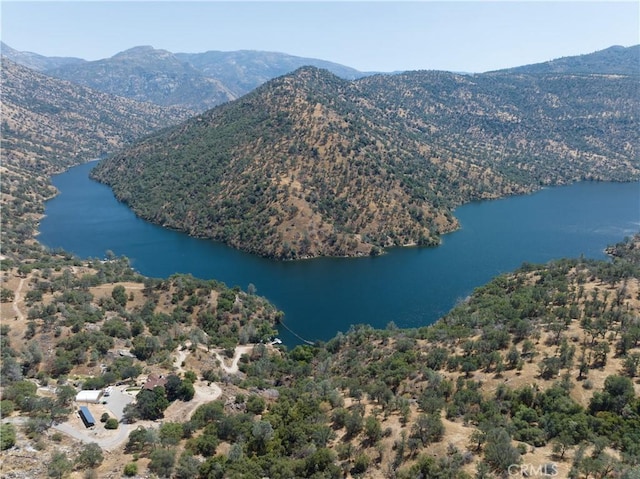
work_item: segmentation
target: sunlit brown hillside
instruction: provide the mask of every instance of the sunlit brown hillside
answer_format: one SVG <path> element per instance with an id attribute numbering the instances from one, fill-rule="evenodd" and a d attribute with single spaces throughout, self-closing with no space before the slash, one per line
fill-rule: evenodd
<path id="1" fill-rule="evenodd" d="M 2 57 L 2 155 L 3 163 L 30 169 L 38 173 L 61 171 L 66 167 L 111 153 L 152 131 L 185 120 L 189 115 L 189 111 L 178 108 L 165 108 L 103 93 L 48 76 L 12 62 Z"/>

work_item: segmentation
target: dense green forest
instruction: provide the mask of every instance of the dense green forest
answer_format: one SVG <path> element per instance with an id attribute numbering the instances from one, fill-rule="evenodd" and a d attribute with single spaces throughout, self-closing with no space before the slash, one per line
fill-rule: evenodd
<path id="1" fill-rule="evenodd" d="M 106 159 L 92 172 L 94 177 L 112 186 L 117 197 L 145 219 L 198 236 L 212 238 L 254 253 L 285 259 L 317 256 L 378 254 L 383 247 L 410 244 L 437 244 L 439 234 L 457 228 L 452 209 L 465 202 L 527 192 L 545 185 L 554 185 L 587 179 L 628 181 L 639 178 L 637 143 L 638 77 L 569 74 L 527 75 L 501 72 L 477 75 L 458 75 L 446 72 L 411 72 L 395 75 L 377 75 L 346 82 L 326 71 L 308 67 L 272 81 L 236 101 L 214 109 Z"/>

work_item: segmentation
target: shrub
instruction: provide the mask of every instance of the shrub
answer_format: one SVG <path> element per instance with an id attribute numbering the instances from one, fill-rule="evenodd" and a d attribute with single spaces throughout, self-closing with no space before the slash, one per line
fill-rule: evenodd
<path id="1" fill-rule="evenodd" d="M 15 295 L 13 291 L 8 289 L 4 287 L 3 286 L 0 290 L 0 302 L 7 303 L 13 301 Z"/>
<path id="2" fill-rule="evenodd" d="M 138 469 L 138 467 L 136 463 L 128 463 L 125 467 L 123 472 L 125 476 L 130 477 L 137 475 Z"/>
<path id="3" fill-rule="evenodd" d="M 247 412 L 257 415 L 262 413 L 264 410 L 266 405 L 265 401 L 262 397 L 255 395 L 250 395 L 246 402 L 246 408 Z"/>
<path id="4" fill-rule="evenodd" d="M 2 424 L 0 427 L 0 450 L 5 450 L 10 448 L 15 445 L 16 437 L 16 432 L 14 426 L 10 424 Z"/>
<path id="5" fill-rule="evenodd" d="M 171 476 L 175 462 L 175 449 L 161 449 L 155 449 L 149 456 L 151 460 L 148 466 L 150 471 L 162 477 L 167 477 Z"/>
<path id="6" fill-rule="evenodd" d="M 0 417 L 5 417 L 11 415 L 15 409 L 15 404 L 13 401 L 6 399 L 8 400 L 4 400 L 0 401 Z"/>
<path id="7" fill-rule="evenodd" d="M 354 464 L 351 470 L 352 474 L 356 475 L 365 473 L 370 465 L 371 461 L 369 457 L 366 454 L 362 453 L 355 458 Z"/>
<path id="8" fill-rule="evenodd" d="M 119 424 L 116 418 L 108 418 L 105 423 L 105 429 L 108 429 L 113 430 L 118 428 Z"/>
<path id="9" fill-rule="evenodd" d="M 73 466 L 67 457 L 65 453 L 58 451 L 53 453 L 49 462 L 47 472 L 49 477 L 53 477 L 62 478 L 71 471 Z"/>

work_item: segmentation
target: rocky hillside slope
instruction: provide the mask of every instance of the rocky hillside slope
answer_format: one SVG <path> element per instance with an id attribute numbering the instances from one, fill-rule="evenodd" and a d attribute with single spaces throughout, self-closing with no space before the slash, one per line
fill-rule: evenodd
<path id="1" fill-rule="evenodd" d="M 19 51 L 12 48 L 4 42 L 0 42 L 0 54 L 13 62 L 44 73 L 47 70 L 69 65 L 86 62 L 83 59 L 71 57 L 50 57 L 31 52 Z"/>

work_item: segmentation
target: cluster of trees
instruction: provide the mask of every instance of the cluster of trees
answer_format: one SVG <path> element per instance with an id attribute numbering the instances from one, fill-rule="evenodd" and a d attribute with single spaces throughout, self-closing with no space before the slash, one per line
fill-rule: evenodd
<path id="1" fill-rule="evenodd" d="M 68 455 L 61 450 L 57 450 L 52 453 L 47 465 L 47 474 L 49 477 L 62 479 L 75 470 L 84 472 L 84 477 L 97 477 L 95 469 L 99 467 L 104 460 L 104 454 L 98 443 L 89 443 L 80 447 L 74 459 L 69 459 Z"/>
<path id="2" fill-rule="evenodd" d="M 59 378 L 67 376 L 76 367 L 81 365 L 96 366 L 103 363 L 108 370 L 93 382 L 98 386 L 137 377 L 142 367 L 128 358 L 115 357 L 110 353 L 117 347 L 129 349 L 139 361 L 162 362 L 184 339 L 219 347 L 232 347 L 239 343 L 266 341 L 276 333 L 273 327 L 281 318 L 281 314 L 263 298 L 225 285 L 216 281 L 199 280 L 187 275 L 176 275 L 166 280 L 145 279 L 133 272 L 126 258 L 112 258 L 108 261 L 91 261 L 87 266 L 96 272 L 74 275 L 72 265 L 58 265 L 50 267 L 48 262 L 31 263 L 29 269 L 22 274 L 29 277 L 31 288 L 25 293 L 25 301 L 29 306 L 25 339 L 32 340 L 20 355 L 8 347 L 3 353 L 6 359 L 3 363 L 4 370 L 21 370 L 18 376 Z M 142 293 L 146 302 L 140 307 L 132 307 L 129 300 L 133 297 L 121 284 L 114 285 L 110 296 L 95 299 L 89 289 L 102 284 L 137 280 L 145 285 Z M 41 346 L 56 343 L 55 357 L 44 361 Z M 169 312 L 159 312 L 161 301 L 164 309 Z"/>
<path id="3" fill-rule="evenodd" d="M 50 428 L 53 424 L 65 421 L 72 410 L 72 403 L 76 394 L 76 389 L 69 385 L 61 385 L 57 387 L 54 397 L 42 396 L 37 395 L 37 386 L 34 382 L 27 380 L 19 380 L 2 383 L 4 387 L 0 404 L 0 413 L 2 417 L 9 416 L 15 411 L 28 418 L 24 426 L 24 430 L 29 439 L 40 440 L 43 432 Z M 13 437 L 12 441 L 4 444 L 8 447 L 12 446 L 16 436 L 11 434 L 13 426 L 8 425 L 7 430 L 9 434 L 9 438 Z"/>
<path id="4" fill-rule="evenodd" d="M 613 257 L 616 262 L 624 264 L 629 264 L 629 263 L 637 265 L 640 264 L 640 247 L 638 247 L 637 237 L 629 236 L 622 241 L 606 248 L 606 252 Z"/>
<path id="5" fill-rule="evenodd" d="M 142 360 L 148 360 L 159 352 L 168 349 L 160 343 L 164 332 L 176 328 L 189 330 L 191 334 L 189 338 L 193 344 L 204 343 L 218 347 L 233 347 L 239 343 L 258 342 L 267 340 L 275 334 L 273 327 L 281 318 L 282 314 L 263 298 L 255 295 L 255 291 L 243 292 L 239 287 L 229 288 L 224 284 L 214 280 L 201 280 L 189 275 L 175 275 L 166 280 L 145 280 L 145 290 L 146 302 L 140 309 L 130 313 L 125 316 L 132 328 L 132 353 Z M 161 298 L 172 305 L 171 313 L 156 311 Z M 176 341 L 171 341 L 169 350 L 173 350 L 177 345 Z M 195 334 L 196 328 L 206 334 Z M 215 302 L 211 297 L 215 293 Z"/>
<path id="6" fill-rule="evenodd" d="M 637 345 L 640 331 L 629 310 L 630 299 L 626 283 L 639 275 L 639 267 L 631 263 L 619 261 L 610 263 L 584 260 L 561 260 L 545 266 L 525 265 L 513 275 L 502 276 L 479 288 L 469 301 L 455 308 L 433 327 L 418 329 L 418 337 L 441 345 L 427 353 L 429 365 L 435 369 L 461 370 L 468 374 L 479 370 L 499 373 L 509 369 L 521 370 L 524 362 L 532 362 L 536 354 L 535 342 L 543 341 L 546 345 L 555 347 L 537 359 L 541 379 L 556 379 L 563 370 L 569 370 L 577 364 L 581 370 L 580 379 L 585 379 L 590 368 L 604 366 L 612 353 L 625 358 L 625 374 L 634 377 L 637 373 L 637 351 L 632 351 Z M 587 280 L 597 278 L 604 284 L 588 293 L 584 289 Z M 569 332 L 578 322 L 582 331 L 579 338 Z M 461 345 L 462 353 L 451 354 L 453 345 Z"/>

